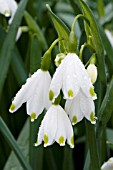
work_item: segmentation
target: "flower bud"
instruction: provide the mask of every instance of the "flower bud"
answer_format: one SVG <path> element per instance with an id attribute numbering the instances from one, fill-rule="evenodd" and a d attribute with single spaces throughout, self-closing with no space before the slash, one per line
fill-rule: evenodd
<path id="1" fill-rule="evenodd" d="M 93 64 L 89 64 L 89 66 L 87 68 L 88 75 L 90 76 L 92 84 L 94 84 L 96 82 L 97 76 L 97 67 Z"/>
<path id="2" fill-rule="evenodd" d="M 61 53 L 57 54 L 55 59 L 54 62 L 55 60 L 55 65 L 58 67 L 61 63 L 63 59 L 64 59 L 66 55 L 64 53 Z"/>

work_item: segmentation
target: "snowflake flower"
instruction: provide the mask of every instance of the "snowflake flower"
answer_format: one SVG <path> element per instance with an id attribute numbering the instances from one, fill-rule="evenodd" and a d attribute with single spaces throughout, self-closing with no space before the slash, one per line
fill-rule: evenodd
<path id="1" fill-rule="evenodd" d="M 44 119 L 42 121 L 41 125 L 39 129 L 38 137 L 37 138 L 37 143 L 36 141 L 35 146 L 36 146 L 40 145 L 44 140 L 44 147 L 51 145 L 55 140 L 60 146 L 64 146 L 65 144 L 66 138 L 67 140 L 67 142 L 70 146 L 72 149 L 74 146 L 74 142 L 73 131 L 71 123 L 67 115 L 63 109 L 60 105 L 52 105 L 49 109 L 45 115 Z"/>
<path id="2" fill-rule="evenodd" d="M 29 78 L 28 78 L 26 82 L 18 92 L 15 97 L 9 110 L 12 114 L 14 112 L 19 108 L 20 108 L 23 103 L 27 102 L 27 114 L 31 116 L 31 121 L 33 121 L 37 118 L 39 114 L 41 114 L 44 108 L 47 108 L 47 110 L 50 106 L 49 95 L 48 97 L 49 88 L 51 80 L 51 79 L 50 75 L 48 71 L 43 71 L 40 69 L 39 69 Z"/>
<path id="3" fill-rule="evenodd" d="M 55 98 L 59 95 L 61 89 L 62 89 L 64 96 L 65 99 L 72 99 L 77 95 L 80 90 L 88 97 L 93 97 L 93 99 L 96 99 L 96 95 L 94 91 L 93 84 L 92 86 L 91 80 L 83 64 L 76 54 L 72 53 L 69 53 L 62 61 L 58 68 L 57 68 L 50 85 L 49 96 L 49 97 L 52 102 L 54 102 Z"/>

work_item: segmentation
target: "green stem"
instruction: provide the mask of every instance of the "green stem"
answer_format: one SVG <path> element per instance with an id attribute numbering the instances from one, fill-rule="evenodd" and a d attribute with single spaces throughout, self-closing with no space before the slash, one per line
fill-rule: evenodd
<path id="1" fill-rule="evenodd" d="M 94 125 L 93 125 L 88 121 L 86 119 L 86 133 L 89 146 L 90 153 L 91 163 L 91 170 L 100 170 L 100 165 L 98 152 L 96 138 L 95 132 L 95 128 Z"/>
<path id="2" fill-rule="evenodd" d="M 82 14 L 77 15 L 74 19 L 74 20 L 72 24 L 71 31 L 75 32 L 74 31 L 74 28 L 77 20 L 80 18 L 83 18 L 89 25 L 89 22 L 87 18 Z"/>
<path id="3" fill-rule="evenodd" d="M 79 57 L 81 60 L 82 62 L 82 57 L 84 49 L 87 47 L 91 48 L 93 51 L 94 49 L 90 44 L 86 43 L 85 43 L 81 46 L 80 50 Z M 89 65 L 89 61 L 90 61 L 89 59 L 88 63 Z"/>
<path id="4" fill-rule="evenodd" d="M 22 153 L 15 140 L 13 136 L 6 125 L 1 116 L 0 117 L 0 130 L 4 136 L 6 140 L 12 149 L 15 153 L 23 168 L 24 169 L 28 170 L 32 170 L 32 169 L 28 163 L 28 161 L 27 163 Z"/>

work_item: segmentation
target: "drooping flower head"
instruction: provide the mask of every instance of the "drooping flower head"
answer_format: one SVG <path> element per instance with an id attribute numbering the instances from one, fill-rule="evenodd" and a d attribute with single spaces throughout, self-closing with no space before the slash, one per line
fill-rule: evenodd
<path id="1" fill-rule="evenodd" d="M 7 17 L 11 17 L 9 21 L 9 25 L 11 23 L 15 13 L 17 9 L 17 4 L 15 0 L 0 0 L 0 13 L 6 16 Z"/>
<path id="2" fill-rule="evenodd" d="M 56 141 L 60 146 L 64 146 L 65 144 L 66 138 L 67 140 L 67 142 L 70 146 L 72 149 L 74 146 L 74 142 L 73 131 L 71 123 L 67 115 L 67 114 L 60 105 L 52 105 L 47 112 L 42 121 L 41 125 L 39 129 L 37 140 L 37 143 L 36 141 L 35 146 L 36 146 L 40 145 L 44 140 L 44 147 L 48 146 L 52 144 Z"/>
<path id="3" fill-rule="evenodd" d="M 27 114 L 31 116 L 31 121 L 33 121 L 37 118 L 39 114 L 41 114 L 44 108 L 48 109 L 50 105 L 50 103 L 48 95 L 49 87 L 51 80 L 51 79 L 50 75 L 48 71 L 44 71 L 40 69 L 36 71 L 31 77 L 27 79 L 26 84 L 24 84 L 20 90 L 18 92 L 15 97 L 9 110 L 12 114 L 14 112 L 19 108 L 20 108 L 22 104 L 26 102 L 27 108 Z"/>
<path id="4" fill-rule="evenodd" d="M 93 64 L 89 64 L 87 68 L 88 75 L 90 76 L 92 84 L 94 84 L 96 82 L 97 78 L 97 67 Z"/>
<path id="5" fill-rule="evenodd" d="M 110 158 L 110 159 L 101 166 L 101 170 L 113 170 L 113 157 Z"/>
<path id="6" fill-rule="evenodd" d="M 96 95 L 94 91 L 94 88 L 91 82 L 91 80 L 83 64 L 75 53 L 69 53 L 64 59 L 56 70 L 55 74 L 54 75 L 50 85 L 49 96 L 50 100 L 53 101 L 56 99 L 59 94 L 61 89 L 62 89 L 64 96 L 65 99 L 72 99 L 77 95 L 79 91 L 82 91 L 87 97 L 91 97 L 94 99 L 96 99 Z"/>

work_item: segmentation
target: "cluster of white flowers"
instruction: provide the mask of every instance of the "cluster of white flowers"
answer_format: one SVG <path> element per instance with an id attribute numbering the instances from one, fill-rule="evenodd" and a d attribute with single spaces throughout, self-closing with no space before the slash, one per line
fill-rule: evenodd
<path id="1" fill-rule="evenodd" d="M 84 116 L 88 120 L 93 124 L 97 123 L 96 122 L 95 111 L 94 101 L 93 100 L 97 98 L 95 91 L 94 93 L 94 88 L 89 75 L 83 64 L 75 53 L 68 53 L 62 60 L 56 71 L 53 76 L 52 81 L 49 72 L 42 69 L 38 69 L 31 77 L 27 79 L 26 84 L 22 86 L 22 87 L 16 95 L 9 110 L 12 113 L 16 111 L 22 104 L 26 102 L 27 108 L 27 114 L 30 115 L 32 123 L 46 107 L 47 111 L 46 113 L 39 129 L 37 141 L 34 146 L 40 145 L 44 140 L 44 145 L 45 147 L 52 144 L 55 141 L 61 145 L 59 146 L 64 146 L 66 139 L 71 148 L 75 147 L 74 146 L 74 138 L 73 131 L 71 121 L 73 125 L 82 120 Z M 59 104 L 59 102 L 56 102 L 60 93 L 61 88 L 62 89 L 66 102 L 64 110 Z"/>

